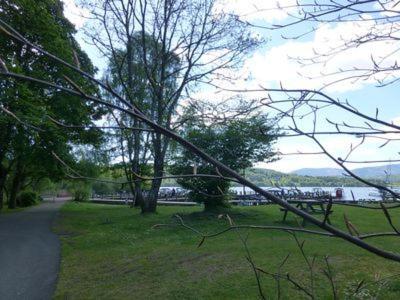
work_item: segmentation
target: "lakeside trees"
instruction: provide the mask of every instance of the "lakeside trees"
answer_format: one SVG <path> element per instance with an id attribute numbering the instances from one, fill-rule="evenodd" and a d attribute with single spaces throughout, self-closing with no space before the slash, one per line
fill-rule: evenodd
<path id="1" fill-rule="evenodd" d="M 92 121 L 101 117 L 102 111 L 98 106 L 82 101 L 77 97 L 71 96 L 59 90 L 44 89 L 36 85 L 2 78 L 0 82 L 0 139 L 1 143 L 0 154 L 0 210 L 3 204 L 4 195 L 7 190 L 8 207 L 13 208 L 17 206 L 17 195 L 24 188 L 34 188 L 42 179 L 49 178 L 56 180 L 63 177 L 64 171 L 53 159 L 52 152 L 56 153 L 65 160 L 72 160 L 71 150 L 73 146 L 82 143 L 96 145 L 100 140 L 99 132 L 94 129 L 85 129 Z M 13 25 L 18 31 L 49 50 L 56 53 L 62 58 L 92 74 L 95 70 L 86 54 L 82 51 L 73 36 L 75 30 L 73 26 L 63 15 L 63 5 L 61 1 L 39 0 L 41 1 L 18 0 L 16 1 L 1 1 L 0 6 L 0 19 Z M 0 35 L 0 49 L 1 57 L 4 61 L 3 68 L 9 71 L 55 81 L 62 85 L 68 85 L 62 76 L 74 77 L 73 72 L 64 66 L 56 64 L 30 47 L 8 39 L 3 35 Z M 51 120 L 55 119 L 64 123 L 82 126 L 73 130 L 65 130 Z M 96 92 L 96 88 L 90 83 L 82 78 L 76 81 L 90 92 Z"/>
<path id="2" fill-rule="evenodd" d="M 141 32 L 134 32 L 129 40 L 131 44 L 126 45 L 126 49 L 122 49 L 114 50 L 112 57 L 109 62 L 108 69 L 106 75 L 109 79 L 110 85 L 115 89 L 121 91 L 130 102 L 138 106 L 141 110 L 147 114 L 155 117 L 159 114 L 165 114 L 166 120 L 171 120 L 174 114 L 174 109 L 169 113 L 161 112 L 158 108 L 158 104 L 161 100 L 155 96 L 148 79 L 146 75 L 146 68 L 153 70 L 158 70 L 158 56 L 162 45 L 153 40 L 153 37 L 147 34 L 143 37 Z M 154 133 L 143 125 L 143 123 L 136 119 L 132 119 L 125 114 L 117 112 L 113 116 L 113 121 L 116 125 L 132 128 L 132 130 L 116 130 L 112 142 L 120 145 L 117 157 L 122 159 L 125 175 L 128 181 L 136 205 L 140 205 L 145 212 L 147 199 L 144 199 L 142 191 L 143 183 L 139 181 L 135 181 L 137 174 L 148 175 L 145 171 L 152 160 L 153 168 L 153 173 L 155 167 L 153 151 L 154 147 L 152 142 L 154 139 Z M 167 59 L 167 65 L 164 76 L 169 79 L 164 82 L 165 97 L 168 98 L 175 91 L 176 87 L 177 77 L 179 73 L 180 63 L 179 57 L 173 53 L 166 53 Z"/>
<path id="3" fill-rule="evenodd" d="M 95 46 L 111 61 L 120 63 L 118 70 L 122 70 L 129 75 L 125 78 L 118 73 L 119 86 L 129 102 L 142 112 L 148 113 L 150 119 L 168 130 L 174 130 L 181 124 L 176 116 L 177 108 L 182 100 L 192 95 L 199 85 L 204 85 L 216 78 L 228 78 L 234 75 L 231 71 L 242 64 L 245 56 L 259 45 L 261 41 L 251 35 L 248 25 L 244 24 L 233 14 L 217 10 L 217 0 L 196 0 L 162 1 L 144 0 L 134 1 L 114 0 L 105 2 L 93 0 L 83 2 L 91 12 L 92 22 L 86 29 L 86 33 Z M 161 184 L 170 138 L 154 130 L 149 136 L 153 178 L 149 195 L 141 204 L 143 212 L 154 212 L 156 208 L 158 191 Z M 133 98 L 135 65 L 134 58 L 141 54 L 140 62 L 144 64 L 140 72 L 146 86 L 146 93 L 152 103 L 148 111 L 144 106 L 143 100 Z M 133 161 L 138 161 L 139 152 L 143 153 L 144 145 L 139 142 L 138 132 L 132 146 L 140 151 L 133 151 Z M 132 123 L 136 126 L 143 122 L 134 116 Z M 124 60 L 116 59 L 119 53 L 125 53 Z M 137 162 L 133 166 L 137 173 Z"/>
<path id="4" fill-rule="evenodd" d="M 276 154 L 273 150 L 273 144 L 275 140 L 273 134 L 276 130 L 269 126 L 268 116 L 264 115 L 255 115 L 229 121 L 222 124 L 211 124 L 197 120 L 186 124 L 183 134 L 187 140 L 205 151 L 234 170 L 243 172 L 247 168 L 251 167 L 254 163 L 262 161 L 267 162 L 273 160 Z M 226 201 L 229 197 L 228 194 L 231 183 L 223 178 L 225 172 L 217 172 L 221 177 L 208 178 L 198 177 L 183 177 L 177 179 L 177 183 L 190 191 L 189 198 L 197 202 L 203 203 L 205 211 L 216 210 L 227 205 Z M 181 174 L 185 175 L 196 174 L 207 174 L 212 175 L 216 172 L 215 168 L 207 163 L 199 159 L 192 153 L 186 149 L 181 149 L 173 160 L 174 162 L 171 169 L 174 174 Z"/>

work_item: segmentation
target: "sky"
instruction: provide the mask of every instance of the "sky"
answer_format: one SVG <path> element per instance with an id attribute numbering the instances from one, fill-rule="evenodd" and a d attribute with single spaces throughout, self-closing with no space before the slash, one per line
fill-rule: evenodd
<path id="1" fill-rule="evenodd" d="M 282 35 L 293 35 L 309 31 L 309 25 L 303 25 L 287 30 L 272 31 L 267 29 L 254 29 L 255 34 L 262 36 L 267 42 L 247 58 L 242 67 L 242 72 L 251 78 L 251 81 L 240 81 L 235 84 L 236 88 L 278 87 L 282 85 L 286 88 L 300 88 L 318 89 L 322 86 L 340 79 L 344 75 L 322 76 L 342 69 L 370 67 L 372 63 L 372 56 L 375 61 L 382 60 L 383 64 L 389 65 L 395 61 L 400 61 L 400 53 L 395 42 L 385 41 L 362 45 L 349 51 L 341 52 L 334 56 L 327 62 L 309 65 L 299 64 L 296 58 L 312 58 L 317 53 L 323 53 L 337 46 L 344 41 L 349 41 L 359 34 L 367 32 L 371 29 L 371 22 L 349 23 L 319 25 L 315 32 L 296 40 L 282 38 Z M 330 85 L 324 91 L 334 98 L 348 101 L 366 114 L 374 115 L 378 106 L 380 118 L 400 125 L 400 108 L 398 96 L 399 84 L 393 84 L 386 87 L 377 87 L 377 78 L 355 82 L 350 80 Z M 288 20 L 285 12 L 276 8 L 278 3 L 282 6 L 296 4 L 295 0 L 266 1 L 262 0 L 221 0 L 218 9 L 239 13 L 243 20 L 260 25 L 281 24 Z M 339 167 L 324 155 L 290 155 L 272 163 L 258 163 L 257 166 L 284 172 L 289 172 L 302 168 Z M 75 0 L 63 0 L 66 16 L 78 29 L 77 39 L 99 69 L 104 69 L 105 61 L 94 48 L 84 42 L 84 38 L 80 30 L 85 23 L 85 18 L 89 13 L 75 4 Z M 394 141 L 381 148 L 383 141 L 377 138 L 367 140 L 351 158 L 355 160 L 376 160 L 399 159 L 398 142 Z M 336 157 L 345 157 L 350 148 L 360 142 L 359 138 L 341 135 L 321 137 L 322 144 Z M 299 138 L 282 138 L 277 141 L 275 148 L 283 153 L 306 152 L 319 152 L 318 146 L 306 136 Z M 330 130 L 334 128 L 326 122 L 326 118 L 336 121 L 364 125 L 362 120 L 358 120 L 354 116 L 337 109 L 329 109 L 323 111 L 318 121 L 319 130 Z M 301 125 L 304 130 L 310 129 L 311 123 L 304 120 Z M 212 96 L 213 90 L 198 91 L 207 96 Z M 350 164 L 350 168 L 364 167 L 365 164 Z M 381 27 L 381 31 L 387 31 L 391 28 Z M 388 53 L 393 54 L 386 59 Z M 256 93 L 254 97 L 260 96 Z"/>

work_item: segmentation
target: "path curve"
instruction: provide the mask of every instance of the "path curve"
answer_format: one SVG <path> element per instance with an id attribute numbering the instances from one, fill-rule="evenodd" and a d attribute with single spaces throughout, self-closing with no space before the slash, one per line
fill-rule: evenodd
<path id="1" fill-rule="evenodd" d="M 0 215 L 0 299 L 4 300 L 25 299 L 40 299 L 42 300 L 51 299 L 55 290 L 59 268 L 60 260 L 60 244 L 58 236 L 50 230 L 59 210 L 64 201 L 56 201 L 54 202 L 45 202 L 38 206 L 33 207 L 23 211 L 8 214 Z"/>

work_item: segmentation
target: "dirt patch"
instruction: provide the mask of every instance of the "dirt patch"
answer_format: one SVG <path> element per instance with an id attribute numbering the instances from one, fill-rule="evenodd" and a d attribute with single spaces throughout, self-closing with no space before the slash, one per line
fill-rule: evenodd
<path id="1" fill-rule="evenodd" d="M 208 253 L 204 253 L 202 254 L 192 254 L 179 260 L 178 263 L 179 265 L 183 265 L 190 264 L 200 259 L 203 259 L 208 257 L 212 255 Z"/>
<path id="2" fill-rule="evenodd" d="M 56 230 L 56 234 L 61 237 L 73 237 L 80 236 L 81 234 L 81 233 L 69 231 L 62 230 L 60 229 L 61 230 Z"/>
<path id="3" fill-rule="evenodd" d="M 242 272 L 246 267 L 243 263 L 234 259 L 228 255 L 221 253 L 193 253 L 180 258 L 177 262 L 177 267 L 181 269 L 190 274 L 190 280 L 197 281 L 202 279 L 206 279 L 210 281 L 213 281 L 215 277 L 225 276 L 239 272 Z"/>
<path id="4" fill-rule="evenodd" d="M 188 220 L 192 220 L 217 219 L 223 215 L 229 215 L 232 219 L 237 220 L 244 219 L 242 218 L 248 219 L 254 217 L 260 216 L 259 212 L 251 211 L 237 211 L 233 209 L 224 209 L 217 212 L 205 212 L 203 211 L 199 212 L 195 212 L 188 214 L 180 214 L 181 217 Z"/>

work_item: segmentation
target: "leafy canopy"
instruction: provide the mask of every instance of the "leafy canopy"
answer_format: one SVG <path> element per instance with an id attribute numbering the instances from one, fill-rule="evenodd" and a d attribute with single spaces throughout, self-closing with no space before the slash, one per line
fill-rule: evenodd
<path id="1" fill-rule="evenodd" d="M 191 123 L 189 127 L 185 129 L 185 137 L 189 141 L 205 151 L 216 159 L 237 171 L 243 170 L 252 166 L 255 162 L 266 161 L 270 161 L 274 159 L 275 153 L 272 148 L 275 138 L 272 134 L 276 131 L 270 126 L 266 115 L 255 115 L 245 118 L 235 119 L 231 120 L 224 124 L 212 125 L 199 121 Z M 191 191 L 189 195 L 191 199 L 205 204 L 206 209 L 219 206 L 223 206 L 230 186 L 230 182 L 222 179 L 210 178 L 182 178 L 178 180 L 178 184 Z M 197 173 L 218 175 L 215 169 L 197 158 L 190 152 L 186 150 L 181 150 L 176 157 L 173 165 L 171 169 L 176 174 L 192 174 L 195 168 Z"/>

